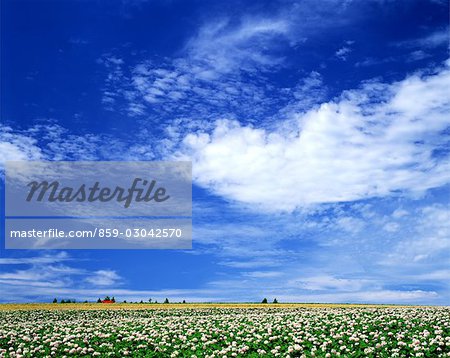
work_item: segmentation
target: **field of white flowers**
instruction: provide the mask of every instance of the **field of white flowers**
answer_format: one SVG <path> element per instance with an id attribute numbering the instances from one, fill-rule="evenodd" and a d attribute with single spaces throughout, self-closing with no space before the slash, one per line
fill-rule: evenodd
<path id="1" fill-rule="evenodd" d="M 125 357 L 257 357 L 261 356 L 302 357 L 450 357 L 450 308 L 366 308 L 198 308 L 135 310 L 58 310 L 0 311 L 0 357 L 69 357 L 74 356 Z"/>

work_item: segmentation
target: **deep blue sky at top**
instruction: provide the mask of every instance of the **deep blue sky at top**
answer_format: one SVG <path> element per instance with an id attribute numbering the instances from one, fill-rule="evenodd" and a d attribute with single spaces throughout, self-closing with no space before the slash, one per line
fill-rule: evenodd
<path id="1" fill-rule="evenodd" d="M 448 272 L 450 243 L 448 223 L 449 186 L 448 171 L 449 140 L 448 57 L 448 1 L 405 0 L 193 1 L 170 0 L 76 1 L 1 1 L 1 95 L 0 160 L 149 160 L 182 159 L 193 160 L 193 251 L 107 251 L 33 252 L 0 250 L 0 290 L 7 292 L 0 300 L 46 300 L 55 296 L 95 298 L 105 293 L 122 299 L 173 298 L 196 300 L 259 300 L 262 295 L 288 301 L 445 303 L 449 298 Z"/>
<path id="2" fill-rule="evenodd" d="M 146 58 L 159 59 L 176 56 L 189 38 L 195 35 L 200 25 L 208 20 L 228 16 L 235 22 L 244 14 L 277 12 L 283 2 L 265 1 L 112 1 L 2 1 L 2 118 L 25 127 L 36 122 L 36 118 L 57 118 L 60 123 L 74 131 L 128 132 L 134 129 L 134 120 L 123 118 L 122 114 L 109 111 L 100 106 L 105 70 L 97 61 L 106 53 L 117 53 L 124 61 L 136 62 Z M 345 89 L 353 89 L 363 80 L 380 77 L 388 81 L 401 79 L 405 74 L 432 61 L 439 63 L 446 59 L 446 51 L 431 53 L 432 57 L 417 61 L 393 61 L 356 69 L 352 60 L 341 61 L 333 55 L 347 41 L 355 41 L 352 58 L 386 58 L 406 55 L 411 50 L 394 44 L 421 37 L 432 29 L 442 29 L 447 26 L 448 14 L 442 4 L 425 1 L 360 1 L 354 2 L 345 15 L 352 18 L 352 22 L 336 31 L 331 30 L 315 35 L 314 41 L 308 41 L 298 50 L 289 49 L 281 55 L 288 57 L 286 68 L 271 77 L 274 85 L 292 87 L 301 75 L 319 70 L 330 89 L 328 96 L 333 97 Z M 318 2 L 310 5 L 318 8 L 332 5 Z M 286 51 L 285 47 L 280 46 L 279 52 Z M 336 18 L 336 23 L 346 19 Z"/>

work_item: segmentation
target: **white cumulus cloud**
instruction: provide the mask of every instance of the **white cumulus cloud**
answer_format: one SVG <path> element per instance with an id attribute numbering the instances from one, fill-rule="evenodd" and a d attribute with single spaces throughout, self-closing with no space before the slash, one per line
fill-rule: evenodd
<path id="1" fill-rule="evenodd" d="M 351 201 L 365 198 L 386 196 L 398 191 L 420 193 L 430 188 L 441 186 L 449 182 L 450 167 L 445 148 L 449 137 L 444 131 L 450 126 L 450 91 L 450 70 L 446 67 L 431 75 L 414 74 L 402 81 L 391 84 L 371 82 L 359 89 L 345 92 L 338 98 L 304 114 L 299 114 L 292 120 L 296 125 L 296 131 L 289 134 L 243 125 L 236 121 L 222 120 L 217 122 L 214 130 L 209 133 L 199 131 L 186 135 L 178 157 L 193 160 L 194 182 L 228 199 L 259 207 L 268 211 L 291 211 L 309 204 Z"/>

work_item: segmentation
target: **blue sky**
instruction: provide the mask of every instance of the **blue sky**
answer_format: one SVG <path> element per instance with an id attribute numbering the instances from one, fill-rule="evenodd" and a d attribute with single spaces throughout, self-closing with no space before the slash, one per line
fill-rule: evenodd
<path id="1" fill-rule="evenodd" d="M 162 299 L 197 301 L 258 301 L 265 297 L 282 301 L 405 303 L 448 304 L 450 297 L 449 172 L 450 85 L 448 21 L 448 2 L 436 0 L 298 1 L 113 1 L 2 1 L 2 19 L 0 161 L 13 160 L 191 160 L 193 164 L 193 250 L 103 250 L 34 251 L 0 250 L 0 288 L 2 301 L 47 301 L 53 297 L 89 299 L 111 294 L 121 300 Z"/>

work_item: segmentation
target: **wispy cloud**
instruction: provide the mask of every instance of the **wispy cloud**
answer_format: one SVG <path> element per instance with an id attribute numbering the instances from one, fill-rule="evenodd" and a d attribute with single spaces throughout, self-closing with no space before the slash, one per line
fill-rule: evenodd
<path id="1" fill-rule="evenodd" d="M 345 46 L 336 51 L 335 56 L 341 60 L 346 61 L 348 56 L 352 51 L 350 47 Z"/>
<path id="2" fill-rule="evenodd" d="M 318 291 L 328 291 L 332 290 L 339 291 L 360 291 L 364 287 L 371 283 L 372 287 L 374 283 L 369 280 L 358 279 L 338 278 L 332 276 L 326 275 L 319 276 L 307 277 L 290 280 L 288 284 L 290 286 L 296 286 L 300 288 L 305 290 Z"/>
<path id="3" fill-rule="evenodd" d="M 61 252 L 53 255 L 47 254 L 40 256 L 28 257 L 16 258 L 18 257 L 12 258 L 3 258 L 5 257 L 0 258 L 0 265 L 10 265 L 33 264 L 51 264 L 58 263 L 73 259 L 65 252 Z"/>
<path id="4" fill-rule="evenodd" d="M 137 59 L 132 63 L 124 63 L 120 57 L 110 53 L 105 54 L 99 61 L 106 69 L 105 85 L 103 91 L 103 103 L 105 108 L 121 112 L 132 117 L 146 117 L 151 116 L 154 121 L 164 120 L 170 122 L 175 119 L 191 118 L 200 118 L 204 120 L 239 117 L 240 122 L 251 122 L 256 118 L 267 117 L 279 111 L 292 102 L 295 86 L 286 87 L 277 85 L 270 77 L 293 64 L 285 59 L 286 52 L 293 52 L 300 56 L 303 44 L 333 28 L 338 28 L 352 22 L 359 8 L 334 0 L 325 0 L 321 5 L 309 0 L 298 3 L 285 3 L 273 12 L 257 12 L 253 14 L 240 14 L 216 16 L 205 22 L 196 30 L 172 56 L 162 58 L 150 57 Z M 350 52 L 349 47 L 353 42 L 347 41 L 344 48 L 338 54 L 342 59 Z M 298 83 L 308 76 L 307 72 L 299 76 Z"/>
<path id="5" fill-rule="evenodd" d="M 121 284 L 122 278 L 113 270 L 99 270 L 94 272 L 93 272 L 90 276 L 86 278 L 86 283 L 87 282 L 93 285 L 102 287 L 107 286 L 117 286 Z"/>
<path id="6" fill-rule="evenodd" d="M 280 64 L 283 59 L 273 53 L 273 49 L 280 45 L 279 41 L 285 41 L 289 46 L 290 28 L 291 24 L 284 19 L 268 18 L 245 18 L 237 26 L 232 24 L 230 20 L 226 19 L 205 25 L 199 31 L 198 35 L 188 41 L 185 50 L 190 60 L 203 65 L 199 67 L 198 77 L 207 80 L 232 71 L 246 70 L 251 72 L 255 68 L 268 68 Z"/>
<path id="7" fill-rule="evenodd" d="M 27 300 L 42 295 L 49 297 L 64 293 L 89 291 L 95 289 L 101 290 L 107 287 L 112 287 L 116 289 L 123 283 L 123 279 L 113 270 L 104 269 L 92 271 L 83 267 L 84 268 L 74 267 L 75 263 L 81 260 L 75 260 L 72 256 L 65 252 L 61 252 L 56 254 L 48 254 L 18 258 L 0 258 L 0 264 L 2 269 L 0 273 L 0 291 L 9 293 L 0 299 L 3 301 L 14 300 Z M 76 296 L 68 296 L 72 299 Z M 20 264 L 20 268 L 16 267 Z"/>
<path id="8" fill-rule="evenodd" d="M 415 214 L 415 218 L 409 223 L 415 227 L 415 233 L 395 244 L 384 258 L 380 260 L 381 264 L 391 267 L 404 263 L 422 263 L 426 265 L 433 262 L 437 265 L 444 267 L 450 264 L 450 207 L 447 205 L 434 205 L 425 207 Z M 394 232 L 400 230 L 400 226 L 397 222 Z"/>
<path id="9" fill-rule="evenodd" d="M 133 144 L 127 144 L 122 140 L 107 134 L 99 133 L 95 134 L 91 133 L 79 134 L 75 134 L 57 123 L 55 120 L 39 120 L 40 123 L 24 129 L 13 128 L 8 126 L 0 126 L 0 166 L 3 166 L 5 161 L 36 160 L 52 161 L 97 160 L 143 160 L 154 159 L 156 151 L 146 142 L 137 142 Z M 110 151 L 111 145 L 115 147 L 115 151 Z"/>
<path id="10" fill-rule="evenodd" d="M 441 46 L 445 46 L 449 47 L 450 35 L 449 28 L 445 28 L 431 33 L 421 37 L 397 43 L 398 46 L 405 47 L 413 48 L 430 49 Z"/>
<path id="11" fill-rule="evenodd" d="M 8 160 L 37 160 L 42 159 L 44 155 L 37 143 L 37 140 L 31 137 L 17 133 L 10 127 L 6 126 L 0 126 L 0 161 L 1 165 Z"/>
<path id="12" fill-rule="evenodd" d="M 92 270 L 72 267 L 78 262 L 66 254 L 30 257 L 26 259 L 0 261 L 5 264 L 0 277 L 0 289 L 8 293 L 1 300 L 28 300 L 32 297 L 93 299 L 108 294 L 120 299 L 133 300 L 168 297 L 172 300 L 207 301 L 257 300 L 263 297 L 275 297 L 284 301 L 326 302 L 421 303 L 445 303 L 448 298 L 445 276 L 448 265 L 448 206 L 433 204 L 427 205 L 419 200 L 401 200 L 399 204 L 391 203 L 391 208 L 382 207 L 383 199 L 374 200 L 370 203 L 335 204 L 293 215 L 245 215 L 242 209 L 234 208 L 241 220 L 226 224 L 230 219 L 226 208 L 217 207 L 223 217 L 221 222 L 214 219 L 216 214 L 210 207 L 207 218 L 215 223 L 208 224 L 198 217 L 195 229 L 196 255 L 212 255 L 216 263 L 223 268 L 218 275 L 211 271 L 210 281 L 189 289 L 131 289 L 120 271 L 105 268 Z M 398 232 L 383 232 L 386 223 L 396 223 Z M 357 230 L 347 224 L 353 221 L 359 224 Z M 15 269 L 16 264 L 29 265 L 29 268 Z M 370 217 L 361 228 L 359 222 Z M 59 260 L 70 262 L 61 264 Z"/>
<path id="13" fill-rule="evenodd" d="M 122 59 L 111 54 L 105 54 L 99 61 L 108 70 L 103 96 L 103 102 L 106 108 L 114 110 L 118 101 L 124 101 L 128 115 L 138 116 L 150 113 L 177 113 L 178 117 L 185 115 L 207 119 L 215 115 L 226 114 L 239 111 L 249 113 L 262 110 L 269 105 L 270 100 L 264 93 L 263 73 L 282 64 L 283 60 L 276 48 L 293 46 L 295 42 L 291 35 L 290 25 L 287 21 L 271 17 L 252 17 L 242 18 L 237 24 L 226 17 L 214 21 L 205 23 L 194 36 L 187 40 L 177 57 L 155 61 L 147 60 L 125 66 Z"/>

